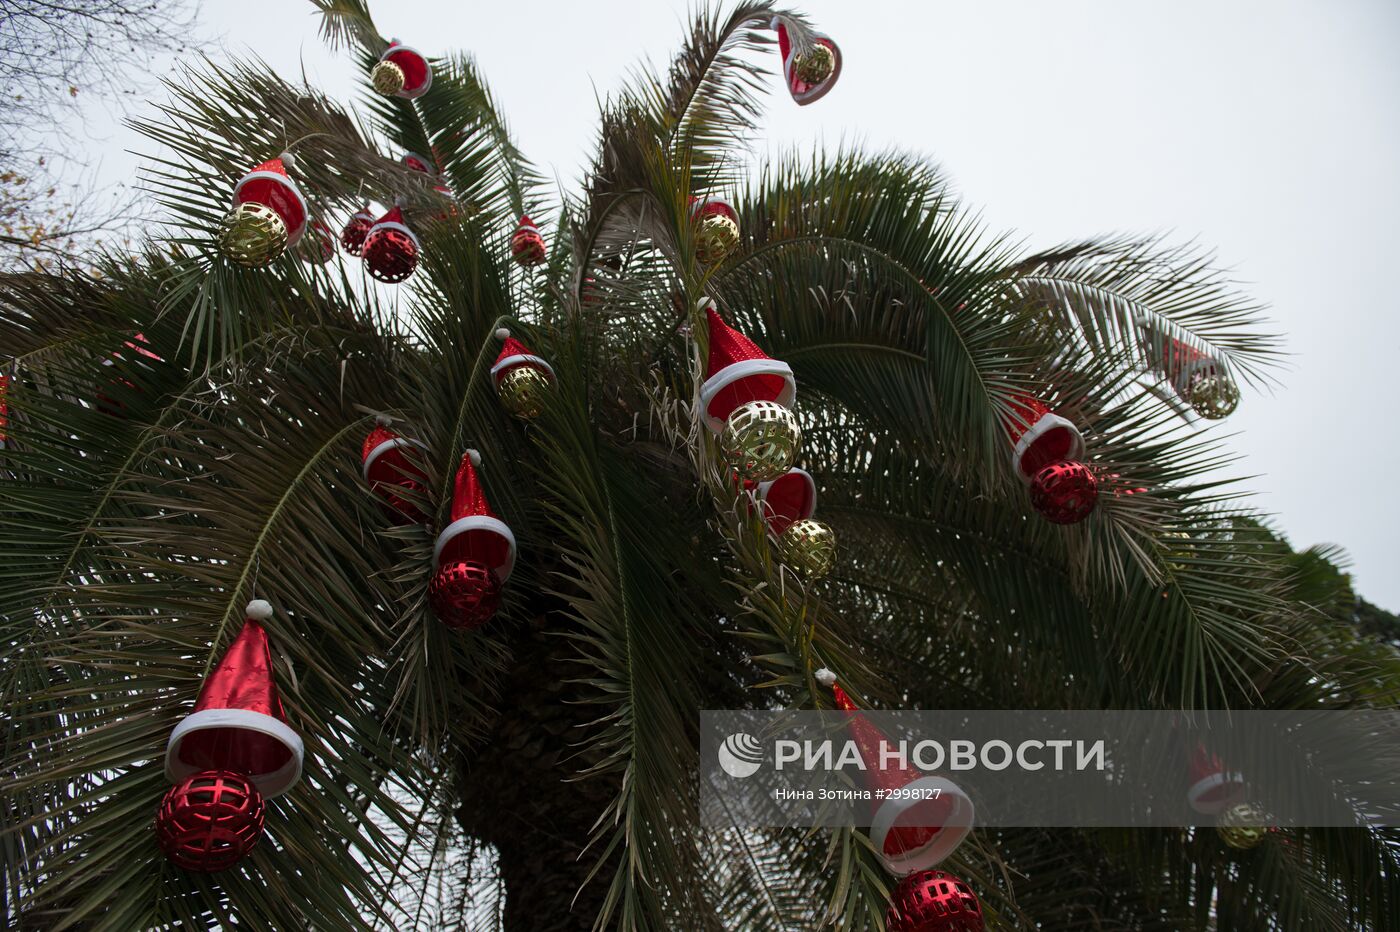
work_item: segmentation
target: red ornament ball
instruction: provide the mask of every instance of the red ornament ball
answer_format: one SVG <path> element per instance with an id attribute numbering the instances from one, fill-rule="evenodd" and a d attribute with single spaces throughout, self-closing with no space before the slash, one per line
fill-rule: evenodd
<path id="1" fill-rule="evenodd" d="M 511 246 L 513 257 L 518 264 L 525 266 L 537 265 L 545 261 L 547 253 L 545 244 L 541 235 L 534 230 L 522 229 L 513 234 Z"/>
<path id="2" fill-rule="evenodd" d="M 419 247 L 414 238 L 402 230 L 382 227 L 373 231 L 365 238 L 362 253 L 367 269 L 374 278 L 385 283 L 398 283 L 409 277 L 415 271 L 419 257 Z"/>
<path id="3" fill-rule="evenodd" d="M 1092 471 L 1084 463 L 1065 461 L 1045 466 L 1033 476 L 1030 490 L 1032 506 L 1044 517 L 1052 523 L 1065 525 L 1080 522 L 1094 510 L 1098 498 L 1097 480 Z"/>
<path id="4" fill-rule="evenodd" d="M 177 866 L 190 871 L 211 872 L 227 869 L 249 853 L 261 836 L 264 823 L 264 804 L 261 794 L 249 779 L 235 771 L 209 770 L 194 774 L 172 787 L 163 799 L 156 817 L 157 842 L 167 858 Z"/>
<path id="5" fill-rule="evenodd" d="M 340 242 L 345 251 L 354 256 L 361 256 L 365 239 L 375 219 L 366 208 L 351 216 L 341 233 Z"/>
<path id="6" fill-rule="evenodd" d="M 495 614 L 501 598 L 501 584 L 492 569 L 477 561 L 464 560 L 445 563 L 438 568 L 429 583 L 429 599 L 436 615 L 447 627 L 455 629 L 474 629 L 485 625 Z"/>
<path id="7" fill-rule="evenodd" d="M 979 902 L 966 883 L 958 878 L 940 870 L 927 870 L 913 873 L 903 878 L 894 891 L 886 918 L 887 932 L 982 932 L 984 924 Z"/>

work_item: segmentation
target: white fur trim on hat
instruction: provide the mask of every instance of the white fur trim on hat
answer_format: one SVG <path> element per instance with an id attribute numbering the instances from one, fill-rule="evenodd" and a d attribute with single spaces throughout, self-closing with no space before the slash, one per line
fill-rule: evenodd
<path id="1" fill-rule="evenodd" d="M 246 774 L 265 797 L 274 797 L 285 793 L 297 783 L 302 771 L 304 747 L 301 737 L 287 724 L 269 715 L 246 709 L 207 709 L 190 714 L 172 730 L 165 756 L 165 773 L 170 782 L 177 782 L 206 768 L 181 761 L 178 754 L 183 737 L 197 731 L 230 727 L 258 732 L 279 740 L 291 753 L 291 760 L 275 772 L 263 774 Z"/>
<path id="2" fill-rule="evenodd" d="M 389 221 L 391 222 L 377 222 L 367 231 L 366 238 L 381 230 L 397 230 L 402 232 L 410 238 L 416 247 L 421 249 L 421 245 L 417 237 L 406 225 L 400 223 Z"/>
<path id="3" fill-rule="evenodd" d="M 1026 452 L 1034 442 L 1056 428 L 1065 428 L 1071 433 L 1073 440 L 1070 448 L 1065 455 L 1065 459 L 1078 460 L 1084 456 L 1085 448 L 1083 437 L 1074 423 L 1058 415 L 1051 412 L 1042 415 L 1018 440 L 1013 449 L 1013 464 L 1017 473 L 1023 481 L 1029 483 L 1033 477 L 1026 475 L 1022 469 L 1022 461 Z"/>
<path id="4" fill-rule="evenodd" d="M 552 380 L 555 376 L 554 371 L 548 362 L 540 357 L 528 354 L 518 354 L 504 358 L 496 363 L 489 372 L 495 382 L 510 369 L 523 365 L 530 365 L 545 370 Z"/>
<path id="5" fill-rule="evenodd" d="M 941 776 L 924 776 L 912 781 L 902 789 L 909 792 L 897 798 L 888 798 L 880 805 L 873 818 L 870 830 L 870 839 L 890 872 L 901 875 L 931 868 L 943 861 L 958 847 L 972 828 L 974 820 L 974 807 L 972 801 L 956 784 Z M 900 816 L 910 809 L 926 801 L 920 792 L 939 790 L 938 800 L 953 800 L 953 806 L 943 826 L 926 845 L 913 851 L 907 851 L 896 857 L 885 854 L 885 841 Z"/>
<path id="6" fill-rule="evenodd" d="M 302 222 L 296 229 L 288 231 L 288 246 L 296 245 L 304 233 L 310 218 L 310 214 L 308 204 L 296 185 L 286 176 L 270 171 L 253 171 L 243 176 L 235 186 L 233 193 L 233 198 L 236 204 L 239 191 L 250 181 L 260 179 L 271 180 L 282 186 L 295 197 L 302 209 Z"/>
<path id="7" fill-rule="evenodd" d="M 809 492 L 809 505 L 804 514 L 798 515 L 799 519 L 811 518 L 816 509 L 817 492 L 815 482 L 811 475 L 799 467 L 792 467 L 788 472 L 776 479 L 772 480 L 759 482 L 756 491 L 756 497 L 760 503 L 766 504 L 768 492 L 774 484 L 795 475 L 803 480 Z"/>
<path id="8" fill-rule="evenodd" d="M 1194 810 L 1205 815 L 1217 815 L 1235 803 L 1243 801 L 1246 791 L 1243 775 L 1239 773 L 1229 773 L 1218 771 L 1199 780 L 1189 788 L 1187 793 L 1188 801 Z M 1204 797 L 1213 790 L 1233 784 L 1237 787 L 1233 792 L 1222 795 L 1219 800 L 1205 801 Z"/>
<path id="9" fill-rule="evenodd" d="M 381 56 L 380 61 L 387 60 L 393 54 L 405 51 L 412 52 L 427 61 L 426 56 L 415 48 L 402 43 L 396 38 L 391 40 L 391 44 Z"/>
<path id="10" fill-rule="evenodd" d="M 452 522 L 439 535 L 434 545 L 433 564 L 435 568 L 444 548 L 454 538 L 468 531 L 475 530 L 485 530 L 492 531 L 505 538 L 508 544 L 508 554 L 504 566 L 492 567 L 498 571 L 502 585 L 507 580 L 513 570 L 516 554 L 516 541 L 509 527 L 499 519 L 485 515 L 470 515 Z"/>
<path id="11" fill-rule="evenodd" d="M 393 449 L 400 448 L 415 448 L 427 450 L 426 444 L 409 438 L 398 437 L 388 439 L 375 446 L 365 458 L 362 470 L 363 477 L 368 483 L 370 470 L 379 457 Z"/>
<path id="12" fill-rule="evenodd" d="M 715 196 L 699 197 L 691 206 L 692 217 L 699 217 L 705 208 L 712 205 L 718 205 L 729 218 L 737 223 L 738 219 L 737 211 L 730 202 L 721 197 Z"/>
<path id="13" fill-rule="evenodd" d="M 701 388 L 701 403 L 707 424 L 713 432 L 718 433 L 724 430 L 725 421 L 709 414 L 710 403 L 724 388 L 745 377 L 756 375 L 779 375 L 785 380 L 785 387 L 774 401 L 785 407 L 790 407 L 796 395 L 796 384 L 790 367 L 781 360 L 765 358 L 739 361 L 726 366 L 704 382 Z"/>

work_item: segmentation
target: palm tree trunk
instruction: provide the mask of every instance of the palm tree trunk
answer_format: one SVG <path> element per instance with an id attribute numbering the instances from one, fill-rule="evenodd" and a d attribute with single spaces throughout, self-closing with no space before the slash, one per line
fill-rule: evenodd
<path id="1" fill-rule="evenodd" d="M 584 852 L 593 824 L 617 790 L 616 781 L 606 776 L 570 780 L 597 755 L 576 743 L 587 735 L 577 727 L 590 719 L 594 707 L 579 704 L 580 691 L 567 681 L 579 672 L 570 668 L 568 642 L 556 634 L 568 623 L 556 615 L 541 614 L 513 646 L 514 665 L 503 680 L 499 716 L 490 734 L 464 754 L 460 765 L 463 801 L 456 815 L 466 832 L 495 846 L 506 895 L 504 927 L 509 932 L 567 932 L 590 929 L 600 910 L 613 871 L 609 864 L 581 891 L 585 879 L 596 864 L 597 852 Z"/>

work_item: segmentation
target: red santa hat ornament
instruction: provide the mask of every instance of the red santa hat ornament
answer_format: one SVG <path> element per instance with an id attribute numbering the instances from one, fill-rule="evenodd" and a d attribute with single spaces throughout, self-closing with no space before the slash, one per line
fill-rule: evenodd
<path id="1" fill-rule="evenodd" d="M 264 600 L 253 600 L 246 608 L 244 625 L 204 683 L 192 711 L 172 730 L 165 756 L 165 774 L 170 781 L 179 782 L 204 770 L 226 770 L 246 776 L 264 797 L 274 797 L 289 791 L 300 779 L 304 754 L 302 738 L 288 725 L 273 674 L 268 636 L 260 623 L 272 615 L 272 607 Z"/>
<path id="2" fill-rule="evenodd" d="M 516 230 L 512 236 L 511 247 L 513 257 L 517 263 L 523 266 L 532 266 L 544 262 L 547 254 L 546 245 L 540 231 L 528 215 L 522 215 Z"/>
<path id="3" fill-rule="evenodd" d="M 770 532 L 779 537 L 794 523 L 812 517 L 815 512 L 817 495 L 815 483 L 810 474 L 798 467 L 793 467 L 776 479 L 752 484 L 752 495 Z"/>
<path id="4" fill-rule="evenodd" d="M 1198 743 L 1191 756 L 1189 770 L 1188 802 L 1195 811 L 1204 815 L 1218 815 L 1230 807 L 1246 801 L 1248 789 L 1242 774 L 1227 770 L 1219 757 L 1209 752 L 1203 745 Z"/>
<path id="5" fill-rule="evenodd" d="M 828 574 L 836 562 L 837 550 L 836 535 L 829 525 L 812 518 L 816 505 L 815 484 L 809 474 L 795 466 L 777 479 L 757 484 L 757 495 L 762 513 L 770 532 L 775 536 L 777 556 L 785 565 L 810 580 L 820 579 Z"/>
<path id="6" fill-rule="evenodd" d="M 375 222 L 365 236 L 362 253 L 366 267 L 371 275 L 379 281 L 390 284 L 401 282 L 413 274 L 418 262 L 421 248 L 417 237 L 406 224 L 400 207 L 395 206 Z"/>
<path id="7" fill-rule="evenodd" d="M 426 487 L 426 476 L 417 461 L 417 451 L 427 450 L 422 442 L 401 436 L 389 427 L 390 419 L 381 415 L 376 420 L 376 425 L 367 436 L 362 447 L 362 470 L 365 481 L 375 493 L 383 499 L 393 517 L 412 522 L 421 522 L 426 518 L 415 504 L 401 496 L 400 491 L 423 492 Z"/>
<path id="8" fill-rule="evenodd" d="M 511 529 L 495 515 L 487 500 L 476 471 L 481 462 L 480 453 L 469 449 L 462 459 L 455 479 L 450 523 L 439 535 L 434 547 L 434 562 L 438 565 L 453 559 L 467 558 L 479 560 L 493 570 L 503 583 L 510 577 L 515 562 L 516 542 Z"/>
<path id="9" fill-rule="evenodd" d="M 789 366 L 766 355 L 747 337 L 725 324 L 708 298 L 700 301 L 707 314 L 710 346 L 705 380 L 700 388 L 700 402 L 706 425 L 718 435 L 716 449 L 720 462 L 734 472 L 740 480 L 759 482 L 777 479 L 791 468 L 800 449 L 801 429 L 790 407 L 797 389 Z"/>
<path id="10" fill-rule="evenodd" d="M 434 163 L 428 159 L 416 153 L 410 152 L 405 152 L 401 157 L 400 161 L 406 167 L 412 170 L 431 175 L 436 175 L 436 170 Z"/>
<path id="11" fill-rule="evenodd" d="M 1027 484 L 1045 466 L 1067 460 L 1083 459 L 1085 449 L 1082 437 L 1077 427 L 1070 421 L 1054 413 L 1045 403 L 1026 393 L 1017 393 L 1011 402 L 1011 413 L 1002 419 L 1013 447 L 1013 463 L 1019 477 Z"/>
<path id="12" fill-rule="evenodd" d="M 790 367 L 780 360 L 770 358 L 748 337 L 725 323 L 716 311 L 713 300 L 706 298 L 699 301 L 706 314 L 709 333 L 709 351 L 705 378 L 700 395 L 707 425 L 716 433 L 723 431 L 727 421 L 741 405 L 756 401 L 772 402 L 789 408 L 796 397 L 796 384 Z"/>
<path id="13" fill-rule="evenodd" d="M 547 397 L 553 388 L 555 377 L 553 369 L 545 359 L 534 354 L 524 343 L 512 336 L 507 328 L 499 328 L 495 335 L 503 341 L 503 346 L 489 374 L 504 407 L 514 416 L 523 420 L 530 420 L 542 413 Z"/>
<path id="14" fill-rule="evenodd" d="M 463 457 L 455 478 L 450 523 L 438 536 L 434 549 L 434 574 L 429 586 L 429 598 L 439 619 L 451 628 L 477 628 L 492 617 L 499 602 L 501 589 L 513 570 L 517 544 L 510 528 L 493 513 L 478 479 L 476 468 L 481 462 L 480 453 L 470 449 Z"/>
<path id="15" fill-rule="evenodd" d="M 1168 338 L 1165 350 L 1165 374 L 1175 393 L 1193 408 L 1199 416 L 1212 420 L 1221 419 L 1232 414 L 1239 404 L 1239 390 L 1221 362 L 1176 338 Z"/>
<path id="16" fill-rule="evenodd" d="M 371 71 L 371 81 L 375 91 L 385 96 L 395 96 L 410 100 L 421 96 L 428 91 L 432 83 L 432 70 L 426 58 L 415 49 L 403 44 L 398 39 L 394 39 Z"/>
<path id="17" fill-rule="evenodd" d="M 745 482 L 744 486 L 757 508 L 775 542 L 775 550 L 780 560 L 789 567 L 809 579 L 817 579 L 826 575 L 835 563 L 837 549 L 835 532 L 827 525 L 812 518 L 816 505 L 816 488 L 813 479 L 805 470 L 794 467 L 775 479 L 762 482 Z"/>
<path id="18" fill-rule="evenodd" d="M 790 94 L 796 103 L 804 106 L 812 103 L 829 93 L 840 76 L 842 65 L 842 57 L 839 47 L 828 36 L 814 34 L 812 45 L 807 51 L 799 53 L 789 37 L 787 26 L 780 17 L 772 20 L 771 27 L 777 32 L 785 82 Z"/>
<path id="19" fill-rule="evenodd" d="M 974 820 L 974 806 L 969 797 L 955 784 L 941 776 L 921 774 L 894 758 L 887 763 L 883 751 L 889 740 L 858 709 L 838 683 L 833 672 L 823 668 L 814 674 L 818 682 L 831 688 L 838 709 L 848 713 L 849 730 L 865 765 L 866 780 L 881 798 L 872 799 L 873 811 L 869 836 L 889 871 L 898 875 L 931 869 L 952 854 L 970 831 Z"/>
<path id="20" fill-rule="evenodd" d="M 695 225 L 695 243 L 697 259 L 710 266 L 720 262 L 737 249 L 740 239 L 739 215 L 730 203 L 718 196 L 698 197 L 692 196 L 690 200 L 690 212 L 692 221 Z"/>
<path id="21" fill-rule="evenodd" d="M 1230 416 L 1238 406 L 1240 395 L 1238 387 L 1229 374 L 1223 362 L 1175 337 L 1170 336 L 1145 317 L 1140 316 L 1137 321 L 1144 333 L 1144 349 L 1149 366 L 1163 374 L 1175 393 L 1203 418 L 1214 420 Z"/>
<path id="22" fill-rule="evenodd" d="M 285 249 L 298 243 L 306 229 L 309 217 L 308 206 L 298 187 L 289 177 L 286 166 L 294 161 L 288 152 L 279 157 L 263 162 L 242 177 L 233 189 L 233 210 L 225 217 L 219 238 L 220 250 L 233 262 L 248 267 L 264 266 L 278 257 Z"/>

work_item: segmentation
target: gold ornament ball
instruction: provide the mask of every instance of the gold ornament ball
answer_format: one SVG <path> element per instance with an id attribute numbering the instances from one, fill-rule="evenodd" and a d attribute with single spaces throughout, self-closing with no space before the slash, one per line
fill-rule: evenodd
<path id="1" fill-rule="evenodd" d="M 1259 845 L 1267 836 L 1268 828 L 1265 824 L 1265 816 L 1254 806 L 1247 803 L 1241 803 L 1228 808 L 1218 817 L 1217 832 L 1223 843 L 1235 850 L 1250 850 Z"/>
<path id="2" fill-rule="evenodd" d="M 281 255 L 287 246 L 288 230 L 281 216 L 263 204 L 246 202 L 239 205 L 225 217 L 219 237 L 220 250 L 230 261 L 245 267 L 258 267 L 265 266 Z"/>
<path id="3" fill-rule="evenodd" d="M 1198 377 L 1192 381 L 1190 389 L 1190 404 L 1197 414 L 1204 418 L 1213 420 L 1222 419 L 1233 413 L 1237 408 L 1240 398 L 1238 387 L 1228 376 L 1217 374 L 1206 374 Z"/>
<path id="4" fill-rule="evenodd" d="M 400 66 L 389 60 L 377 62 L 371 73 L 371 83 L 376 92 L 385 96 L 394 96 L 404 88 L 406 78 Z"/>
<path id="5" fill-rule="evenodd" d="M 546 398 L 553 388 L 553 383 L 547 374 L 532 366 L 522 365 L 508 370 L 499 381 L 497 391 L 503 405 L 510 414 L 522 420 L 531 420 L 539 416 L 543 411 Z"/>
<path id="6" fill-rule="evenodd" d="M 814 44 L 811 50 L 796 57 L 793 63 L 793 73 L 802 82 L 808 84 L 818 84 L 828 79 L 835 69 L 835 56 L 830 48 L 822 44 Z"/>
<path id="7" fill-rule="evenodd" d="M 696 252 L 700 261 L 708 265 L 720 262 L 734 251 L 738 246 L 740 235 L 738 224 L 728 216 L 718 213 L 712 213 L 702 216 L 696 236 Z"/>
<path id="8" fill-rule="evenodd" d="M 781 561 L 809 579 L 818 579 L 825 576 L 836 562 L 836 538 L 833 530 L 823 522 L 808 518 L 795 521 L 785 529 L 778 539 L 778 550 Z"/>
<path id="9" fill-rule="evenodd" d="M 772 401 L 752 401 L 739 406 L 729 417 L 718 441 L 720 459 L 744 480 L 759 482 L 773 480 L 787 472 L 794 463 L 800 446 L 801 429 L 793 413 L 784 406 Z"/>

